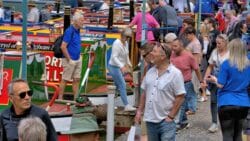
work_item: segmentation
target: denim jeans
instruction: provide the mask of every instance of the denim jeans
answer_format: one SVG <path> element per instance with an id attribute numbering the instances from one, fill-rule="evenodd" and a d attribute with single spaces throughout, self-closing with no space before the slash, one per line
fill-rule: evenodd
<path id="1" fill-rule="evenodd" d="M 158 123 L 146 122 L 148 138 L 148 141 L 175 141 L 176 129 L 176 125 L 174 121 L 170 122 L 166 122 L 165 119 L 163 120 L 162 121 Z"/>
<path id="2" fill-rule="evenodd" d="M 187 123 L 188 121 L 186 113 L 186 111 L 188 108 L 188 92 L 192 92 L 192 90 L 189 90 L 193 87 L 189 86 L 193 83 L 191 81 L 186 83 L 185 83 L 184 87 L 185 86 L 186 93 L 184 101 L 182 104 L 178 113 L 176 123 L 179 125 Z"/>
<path id="3" fill-rule="evenodd" d="M 116 87 L 117 87 L 118 91 L 119 90 L 122 101 L 125 106 L 128 104 L 127 95 L 126 87 L 126 83 L 122 73 L 119 67 L 114 66 L 110 65 L 108 65 L 108 69 L 110 74 L 111 75 Z"/>
<path id="4" fill-rule="evenodd" d="M 192 82 L 190 81 L 191 82 L 187 82 L 185 83 L 186 97 L 187 106 L 186 109 L 192 111 L 192 112 L 196 112 L 197 102 L 197 94 L 195 92 L 194 87 Z"/>

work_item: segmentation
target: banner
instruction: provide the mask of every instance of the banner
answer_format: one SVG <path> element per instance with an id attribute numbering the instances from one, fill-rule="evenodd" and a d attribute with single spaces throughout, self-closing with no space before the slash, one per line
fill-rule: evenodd
<path id="1" fill-rule="evenodd" d="M 1 90 L 0 101 L 0 105 L 8 105 L 9 101 L 8 92 L 8 84 L 11 82 L 13 74 L 13 70 L 11 69 L 5 69 L 4 67 L 2 76 L 3 82 L 3 88 Z"/>
<path id="2" fill-rule="evenodd" d="M 1 96 L 1 91 L 3 87 L 3 71 L 4 59 L 4 55 L 0 53 L 0 94 Z"/>
<path id="3" fill-rule="evenodd" d="M 45 57 L 46 73 L 46 78 L 45 78 L 48 82 L 59 83 L 61 80 L 62 70 L 63 70 L 62 66 L 62 62 L 60 58 L 58 58 L 54 57 L 54 56 L 53 52 L 44 52 L 42 53 Z"/>

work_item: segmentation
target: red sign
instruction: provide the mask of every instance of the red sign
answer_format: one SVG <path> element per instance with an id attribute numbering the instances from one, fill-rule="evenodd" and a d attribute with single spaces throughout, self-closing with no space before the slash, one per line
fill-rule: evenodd
<path id="1" fill-rule="evenodd" d="M 0 105 L 8 105 L 9 101 L 8 93 L 8 89 L 6 88 L 8 88 L 8 84 L 11 82 L 13 74 L 13 70 L 11 69 L 5 69 L 4 67 L 3 71 L 3 75 L 2 80 L 0 80 L 1 81 L 3 82 L 3 86 L 1 90 L 0 101 Z"/>
<path id="2" fill-rule="evenodd" d="M 63 69 L 62 66 L 62 62 L 60 58 L 58 58 L 54 57 L 54 56 L 53 52 L 43 52 L 43 53 L 45 57 L 46 72 L 47 78 L 46 78 L 48 82 L 55 82 L 57 83 L 61 81 L 61 77 Z"/>

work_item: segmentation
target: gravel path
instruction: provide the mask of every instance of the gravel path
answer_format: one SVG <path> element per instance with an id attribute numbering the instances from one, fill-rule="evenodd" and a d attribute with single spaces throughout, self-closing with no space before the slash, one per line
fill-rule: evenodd
<path id="1" fill-rule="evenodd" d="M 184 129 L 182 130 L 177 134 L 176 141 L 222 141 L 222 137 L 220 129 L 215 133 L 209 133 L 207 129 L 208 129 L 211 123 L 210 108 L 210 102 L 209 100 L 205 102 L 198 102 L 198 109 L 195 115 L 192 115 L 188 116 L 190 126 L 188 129 Z M 127 134 L 123 134 L 123 135 L 119 137 L 116 141 L 127 141 Z M 147 141 L 147 137 L 145 136 L 143 136 L 141 140 L 142 141 Z"/>
<path id="2" fill-rule="evenodd" d="M 207 129 L 208 129 L 211 124 L 210 106 L 210 102 L 209 100 L 205 102 L 198 102 L 197 107 L 198 105 L 198 109 L 195 115 L 192 115 L 188 116 L 189 122 L 191 126 L 187 129 L 185 129 L 179 132 L 177 135 L 176 141 L 222 141 L 222 137 L 220 129 L 215 133 L 209 133 Z"/>

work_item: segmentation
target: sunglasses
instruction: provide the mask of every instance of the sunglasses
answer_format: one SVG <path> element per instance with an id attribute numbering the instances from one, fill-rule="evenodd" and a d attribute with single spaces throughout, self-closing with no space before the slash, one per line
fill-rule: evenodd
<path id="1" fill-rule="evenodd" d="M 33 91 L 31 90 L 29 90 L 24 92 L 18 93 L 20 94 L 16 96 L 18 96 L 22 99 L 24 99 L 26 97 L 26 93 L 30 98 L 33 94 Z"/>
<path id="2" fill-rule="evenodd" d="M 158 46 L 156 47 L 161 47 L 165 54 L 166 54 L 167 51 L 164 46 L 160 43 L 158 42 L 156 42 L 154 43 Z"/>

